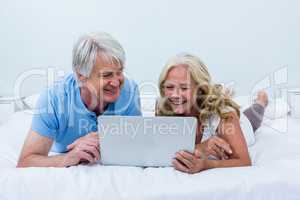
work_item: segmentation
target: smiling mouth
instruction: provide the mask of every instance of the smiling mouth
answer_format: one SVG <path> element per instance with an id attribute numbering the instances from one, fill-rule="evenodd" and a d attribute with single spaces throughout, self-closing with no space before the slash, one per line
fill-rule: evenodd
<path id="1" fill-rule="evenodd" d="M 182 105 L 187 103 L 187 101 L 185 100 L 174 100 L 170 99 L 170 101 L 169 99 L 170 103 L 177 106 Z"/>
<path id="2" fill-rule="evenodd" d="M 118 89 L 116 88 L 108 88 L 110 89 L 104 88 L 104 93 L 110 95 L 115 95 L 118 91 Z"/>

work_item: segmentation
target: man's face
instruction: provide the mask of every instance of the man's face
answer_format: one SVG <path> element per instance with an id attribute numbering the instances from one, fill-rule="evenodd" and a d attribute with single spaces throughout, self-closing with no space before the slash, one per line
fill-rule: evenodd
<path id="1" fill-rule="evenodd" d="M 122 85 L 124 81 L 123 68 L 117 61 L 112 61 L 112 59 L 108 59 L 107 57 L 100 54 L 96 57 L 96 62 L 92 70 L 90 77 L 86 79 L 85 86 L 87 86 L 89 90 L 93 95 L 97 97 L 98 101 L 100 100 L 104 103 L 111 103 L 116 101 L 120 94 L 120 92 Z"/>

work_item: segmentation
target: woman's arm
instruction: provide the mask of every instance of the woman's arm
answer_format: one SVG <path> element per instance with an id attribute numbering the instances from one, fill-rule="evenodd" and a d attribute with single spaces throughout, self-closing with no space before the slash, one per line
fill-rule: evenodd
<path id="1" fill-rule="evenodd" d="M 247 166 L 251 165 L 251 161 L 248 150 L 246 141 L 240 126 L 240 121 L 236 113 L 232 112 L 228 114 L 228 118 L 226 119 L 222 119 L 220 124 L 218 128 L 218 136 L 226 141 L 230 146 L 232 150 L 232 154 L 229 155 L 229 160 L 216 160 L 213 162 L 208 162 L 208 167 L 212 168 L 219 167 L 228 167 Z"/>
<path id="2" fill-rule="evenodd" d="M 214 168 L 232 167 L 247 166 L 251 166 L 251 160 L 248 151 L 247 145 L 241 129 L 239 119 L 236 113 L 229 113 L 228 119 L 222 120 L 218 128 L 218 136 L 225 140 L 230 145 L 232 152 L 229 156 L 229 160 L 210 160 L 201 158 L 201 153 L 197 149 L 194 154 L 182 151 L 176 154 L 176 158 L 173 162 L 175 169 L 185 172 L 190 173 L 195 173 L 199 172 L 203 170 Z"/>
<path id="3" fill-rule="evenodd" d="M 201 154 L 202 155 L 199 157 L 205 158 L 209 158 L 207 157 L 213 156 L 221 160 L 227 160 L 229 159 L 229 155 L 233 153 L 232 152 L 230 145 L 223 139 L 217 136 L 213 136 L 203 142 L 196 145 L 195 149 L 197 149 Z"/>

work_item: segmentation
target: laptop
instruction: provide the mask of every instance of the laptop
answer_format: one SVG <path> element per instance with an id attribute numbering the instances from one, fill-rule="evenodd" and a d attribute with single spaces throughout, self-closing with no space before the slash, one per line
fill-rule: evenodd
<path id="1" fill-rule="evenodd" d="M 192 117 L 151 117 L 129 116 L 100 116 L 98 119 L 98 129 L 100 140 L 100 146 L 101 158 L 100 163 L 104 165 L 134 166 L 149 167 L 162 167 L 171 166 L 172 159 L 175 157 L 175 153 L 181 150 L 185 150 L 194 153 L 197 124 L 196 118 Z"/>

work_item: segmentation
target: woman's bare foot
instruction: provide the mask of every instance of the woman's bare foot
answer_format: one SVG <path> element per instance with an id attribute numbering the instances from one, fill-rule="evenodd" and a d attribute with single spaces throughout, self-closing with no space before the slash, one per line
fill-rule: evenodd
<path id="1" fill-rule="evenodd" d="M 263 106 L 264 107 L 266 107 L 268 104 L 268 97 L 267 93 L 263 90 L 262 90 L 258 92 L 257 97 L 255 100 L 255 103 L 257 103 Z"/>

